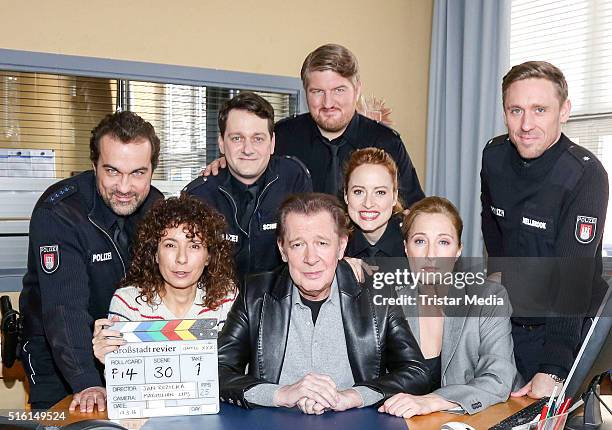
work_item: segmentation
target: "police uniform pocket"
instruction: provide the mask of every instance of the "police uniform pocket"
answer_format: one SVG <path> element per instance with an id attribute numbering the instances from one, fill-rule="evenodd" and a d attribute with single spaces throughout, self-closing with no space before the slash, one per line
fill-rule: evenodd
<path id="1" fill-rule="evenodd" d="M 552 218 L 539 216 L 529 212 L 523 212 L 520 219 L 519 243 L 521 248 L 521 255 L 528 256 L 551 256 L 554 245 L 555 231 L 555 226 Z"/>
<path id="2" fill-rule="evenodd" d="M 255 236 L 257 243 L 254 247 L 265 252 L 271 251 L 275 248 L 277 248 L 276 243 L 277 239 L 276 235 L 277 231 L 277 223 L 273 221 L 266 223 L 265 222 L 258 226 L 258 230 Z"/>
<path id="3" fill-rule="evenodd" d="M 276 243 L 277 223 L 275 219 L 271 217 L 268 220 L 264 219 L 257 227 L 257 231 L 251 239 L 252 243 L 251 248 L 251 253 L 252 267 L 257 271 L 265 271 L 270 270 L 281 263 L 280 255 Z"/>

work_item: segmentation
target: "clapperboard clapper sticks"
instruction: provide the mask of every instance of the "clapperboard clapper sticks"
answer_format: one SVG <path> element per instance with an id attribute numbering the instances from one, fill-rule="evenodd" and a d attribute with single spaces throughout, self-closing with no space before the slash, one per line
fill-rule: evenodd
<path id="1" fill-rule="evenodd" d="M 149 321 L 123 322 L 116 322 L 111 328 L 122 333 L 124 339 L 128 342 L 152 342 L 186 340 L 217 339 L 216 319 L 196 319 L 192 320 Z"/>

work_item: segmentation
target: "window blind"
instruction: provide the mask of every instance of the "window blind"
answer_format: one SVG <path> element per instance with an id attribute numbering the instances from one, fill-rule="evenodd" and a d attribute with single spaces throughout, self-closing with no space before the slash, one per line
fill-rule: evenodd
<path id="1" fill-rule="evenodd" d="M 90 168 L 89 153 L 90 130 L 107 114 L 115 111 L 117 107 L 132 110 L 153 124 L 161 141 L 160 163 L 153 177 L 157 180 L 187 182 L 194 178 L 205 165 L 219 156 L 217 141 L 218 134 L 217 115 L 222 103 L 242 91 L 238 89 L 109 79 L 10 71 L 0 71 L 0 177 L 24 177 L 63 178 Z M 266 92 L 256 92 L 273 105 L 276 121 L 297 112 L 297 97 L 293 94 Z"/>
<path id="2" fill-rule="evenodd" d="M 573 116 L 612 113 L 612 0 L 513 0 L 511 16 L 511 39 L 510 60 L 512 65 L 531 60 L 545 60 L 559 67 L 563 72 L 568 82 Z"/>
<path id="3" fill-rule="evenodd" d="M 512 0 L 511 17 L 510 64 L 514 65 L 531 60 L 542 60 L 550 62 L 562 70 L 568 83 L 570 100 L 572 104 L 571 117 L 562 130 L 572 141 L 585 147 L 595 154 L 604 165 L 608 173 L 612 172 L 612 0 Z M 607 218 L 608 225 L 604 233 L 604 255 L 612 256 L 612 210 L 609 202 Z"/>

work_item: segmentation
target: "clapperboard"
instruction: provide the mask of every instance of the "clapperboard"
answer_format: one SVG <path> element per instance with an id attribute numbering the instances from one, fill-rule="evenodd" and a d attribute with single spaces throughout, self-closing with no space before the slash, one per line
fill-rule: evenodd
<path id="1" fill-rule="evenodd" d="M 218 357 L 217 352 L 217 319 L 186 320 L 117 322 L 111 328 L 120 332 L 127 343 L 114 352 L 105 356 L 105 371 L 108 415 L 110 419 L 138 418 L 162 416 L 213 414 L 219 411 Z"/>

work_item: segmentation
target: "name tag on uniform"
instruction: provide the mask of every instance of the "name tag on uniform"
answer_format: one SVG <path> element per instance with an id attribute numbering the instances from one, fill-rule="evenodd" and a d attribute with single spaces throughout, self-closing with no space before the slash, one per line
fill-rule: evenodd
<path id="1" fill-rule="evenodd" d="M 505 212 L 503 209 L 499 208 L 497 208 L 491 205 L 490 208 L 493 215 L 504 218 L 505 216 Z"/>
<path id="2" fill-rule="evenodd" d="M 542 230 L 547 230 L 547 224 L 545 221 L 541 221 L 537 220 L 527 217 L 523 216 L 522 219 L 522 223 L 525 225 L 536 228 Z"/>
<path id="3" fill-rule="evenodd" d="M 229 234 L 224 234 L 224 236 L 225 240 L 236 243 L 240 240 L 239 239 L 238 235 L 231 234 L 227 233 Z"/>
<path id="4" fill-rule="evenodd" d="M 106 355 L 105 360 L 108 418 L 113 419 L 212 414 L 219 412 L 218 356 L 217 351 L 217 319 L 119 322 L 113 325 L 112 329 L 121 332 L 127 343 L 114 352 Z"/>
<path id="5" fill-rule="evenodd" d="M 92 263 L 101 262 L 112 260 L 112 252 L 105 252 L 103 253 L 94 253 L 92 256 Z"/>

